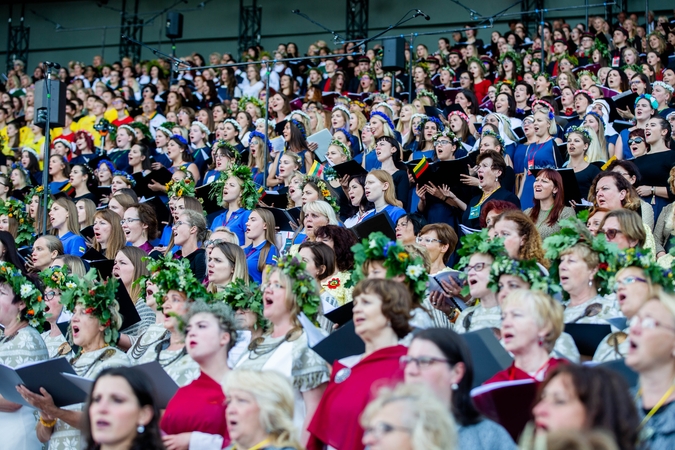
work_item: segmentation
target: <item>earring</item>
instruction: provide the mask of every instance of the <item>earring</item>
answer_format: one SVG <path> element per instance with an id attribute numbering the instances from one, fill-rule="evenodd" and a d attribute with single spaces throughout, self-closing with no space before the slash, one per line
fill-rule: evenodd
<path id="1" fill-rule="evenodd" d="M 590 279 L 588 284 L 590 288 L 591 287 L 593 286 L 593 281 L 594 280 Z"/>
<path id="2" fill-rule="evenodd" d="M 452 383 L 451 385 L 451 389 L 454 391 L 458 389 L 458 387 L 459 387 L 457 383 Z"/>
<path id="3" fill-rule="evenodd" d="M 544 338 L 541 336 L 539 336 L 538 343 L 539 346 L 542 347 L 544 343 Z"/>
<path id="4" fill-rule="evenodd" d="M 145 430 L 145 429 L 144 425 L 139 425 L 137 428 L 137 430 L 138 434 L 142 434 Z"/>

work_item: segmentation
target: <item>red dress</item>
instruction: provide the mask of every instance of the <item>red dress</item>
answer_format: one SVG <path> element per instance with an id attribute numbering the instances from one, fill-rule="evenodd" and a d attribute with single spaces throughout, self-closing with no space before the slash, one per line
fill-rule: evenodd
<path id="1" fill-rule="evenodd" d="M 224 436 L 223 447 L 229 445 L 230 439 L 228 434 L 225 416 L 225 396 L 220 384 L 202 372 L 198 378 L 187 385 L 180 388 L 169 402 L 160 424 L 161 432 L 171 435 L 196 431 L 208 434 Z"/>
<path id="2" fill-rule="evenodd" d="M 376 396 L 379 389 L 386 386 L 391 388 L 403 381 L 404 375 L 399 363 L 400 357 L 408 354 L 405 346 L 398 345 L 379 350 L 366 357 L 350 369 L 338 362 L 334 364 L 331 379 L 308 428 L 311 434 L 306 450 L 321 450 L 327 445 L 342 450 L 363 450 L 362 438 L 363 430 L 359 422 L 360 416 L 367 405 Z M 350 374 L 344 379 L 346 373 Z"/>
<path id="3" fill-rule="evenodd" d="M 484 80 L 474 85 L 474 92 L 477 98 L 479 104 L 483 102 L 484 98 L 488 95 L 488 89 L 492 84 L 490 80 L 484 79 Z"/>
<path id="4" fill-rule="evenodd" d="M 520 369 L 515 367 L 514 363 L 508 368 L 497 373 L 483 384 L 487 384 L 506 381 L 533 379 L 539 381 L 543 380 L 548 372 L 558 365 L 566 363 L 566 359 L 550 358 L 544 366 L 538 370 L 534 377 Z"/>

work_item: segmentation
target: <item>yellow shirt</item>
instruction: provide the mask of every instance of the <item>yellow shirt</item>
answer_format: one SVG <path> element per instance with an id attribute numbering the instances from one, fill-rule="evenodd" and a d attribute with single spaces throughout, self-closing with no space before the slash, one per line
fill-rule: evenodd
<path id="1" fill-rule="evenodd" d="M 107 109 L 105 113 L 104 114 L 104 118 L 110 122 L 114 122 L 112 121 L 117 119 L 118 115 L 117 110 L 111 107 L 112 108 Z"/>

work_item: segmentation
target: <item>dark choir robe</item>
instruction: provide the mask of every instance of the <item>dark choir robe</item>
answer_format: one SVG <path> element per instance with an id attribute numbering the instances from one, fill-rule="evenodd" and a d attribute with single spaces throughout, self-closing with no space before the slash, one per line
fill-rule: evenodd
<path id="1" fill-rule="evenodd" d="M 528 373 L 518 368 L 513 364 L 508 368 L 495 374 L 495 375 L 484 383 L 485 384 L 508 381 L 523 380 L 533 380 L 540 382 L 545 378 L 547 373 L 560 364 L 565 364 L 566 362 L 564 359 L 550 358 L 544 366 L 536 373 L 534 377 L 529 375 Z"/>
<path id="2" fill-rule="evenodd" d="M 364 446 L 361 442 L 364 431 L 360 425 L 359 418 L 369 402 L 376 397 L 379 389 L 383 387 L 393 387 L 404 380 L 404 375 L 399 363 L 400 357 L 408 354 L 405 346 L 398 345 L 379 350 L 365 358 L 352 367 L 349 376 L 340 383 L 336 382 L 336 377 L 340 379 L 341 370 L 349 369 L 338 361 L 334 364 L 330 381 L 308 428 L 311 434 L 306 450 L 321 450 L 327 445 L 343 450 L 363 450 Z"/>
<path id="3" fill-rule="evenodd" d="M 186 386 L 180 388 L 169 402 L 160 424 L 161 432 L 172 435 L 188 432 L 199 432 L 214 435 L 219 435 L 224 438 L 223 447 L 229 445 L 230 441 L 225 416 L 225 397 L 221 385 L 202 372 L 199 377 Z"/>

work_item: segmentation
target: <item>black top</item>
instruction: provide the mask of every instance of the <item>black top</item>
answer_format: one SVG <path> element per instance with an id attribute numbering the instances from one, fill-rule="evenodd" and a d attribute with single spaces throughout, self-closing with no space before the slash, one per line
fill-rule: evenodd
<path id="1" fill-rule="evenodd" d="M 96 204 L 98 204 L 98 200 L 96 196 L 92 193 L 90 192 L 88 193 L 83 195 L 79 197 L 74 197 L 72 202 L 76 203 L 81 200 L 86 199 L 88 199 L 92 201 Z"/>
<path id="2" fill-rule="evenodd" d="M 408 172 L 405 170 L 399 170 L 394 173 L 392 177 L 394 181 L 396 198 L 403 203 L 403 209 L 409 212 L 409 196 L 410 184 L 408 176 Z"/>
<path id="3" fill-rule="evenodd" d="M 648 186 L 666 187 L 669 186 L 668 179 L 670 175 L 670 171 L 675 165 L 675 151 L 670 150 L 656 153 L 649 153 L 636 158 L 632 162 L 638 167 L 641 177 L 641 184 Z"/>
<path id="4" fill-rule="evenodd" d="M 202 282 L 206 276 L 206 271 L 207 267 L 205 249 L 201 248 L 184 257 L 189 260 L 190 264 L 190 268 L 197 279 Z"/>
<path id="5" fill-rule="evenodd" d="M 596 175 L 602 171 L 598 167 L 590 163 L 587 168 L 575 173 L 582 199 L 588 199 L 589 195 L 589 191 L 591 187 L 592 182 Z"/>
<path id="6" fill-rule="evenodd" d="M 470 228 L 476 229 L 480 229 L 479 217 L 480 209 L 475 218 L 471 219 L 469 218 L 471 214 L 471 209 L 479 203 L 481 199 L 481 194 L 472 198 L 462 216 L 462 224 Z M 501 187 L 487 198 L 483 203 L 484 204 L 491 200 L 504 200 L 515 204 L 520 210 L 520 200 L 516 195 L 502 187 Z"/>

